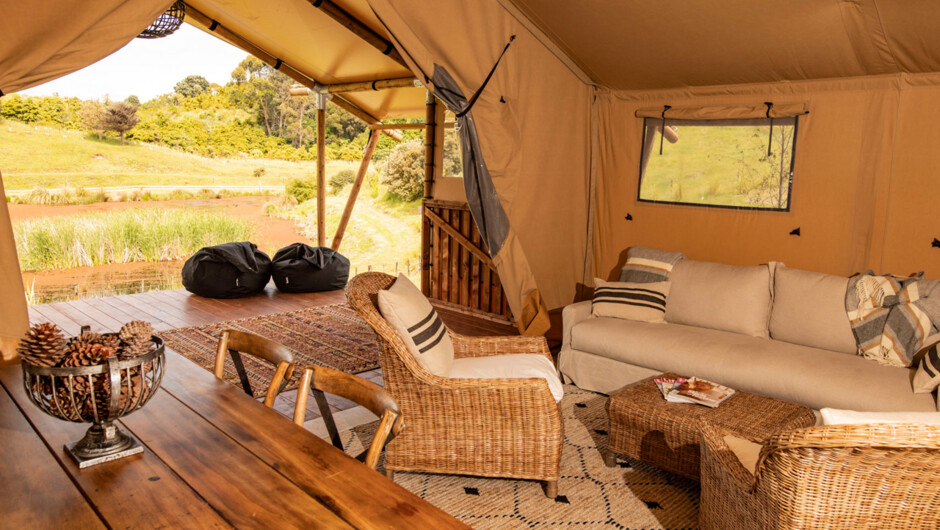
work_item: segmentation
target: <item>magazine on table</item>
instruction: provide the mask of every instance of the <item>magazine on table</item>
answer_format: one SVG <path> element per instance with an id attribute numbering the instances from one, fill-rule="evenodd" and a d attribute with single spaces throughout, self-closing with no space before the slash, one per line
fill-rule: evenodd
<path id="1" fill-rule="evenodd" d="M 719 384 L 694 377 L 688 378 L 677 377 L 679 378 L 655 378 L 655 383 L 666 400 L 670 402 L 699 404 L 714 408 L 718 406 L 734 394 L 735 390 Z"/>

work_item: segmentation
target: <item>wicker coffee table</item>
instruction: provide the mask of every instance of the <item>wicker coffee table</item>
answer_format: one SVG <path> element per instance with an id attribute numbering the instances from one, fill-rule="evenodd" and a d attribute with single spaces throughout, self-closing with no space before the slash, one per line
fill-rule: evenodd
<path id="1" fill-rule="evenodd" d="M 610 397 L 607 406 L 610 423 L 608 452 L 604 455 L 608 466 L 615 465 L 617 454 L 649 463 L 666 470 L 699 481 L 700 457 L 700 423 L 705 422 L 735 436 L 761 442 L 773 434 L 786 430 L 815 425 L 815 417 L 811 409 L 801 405 L 739 390 L 715 409 L 700 405 L 666 402 L 653 379 L 649 378 L 624 388 Z M 676 377 L 676 374 L 667 373 L 656 377 Z"/>

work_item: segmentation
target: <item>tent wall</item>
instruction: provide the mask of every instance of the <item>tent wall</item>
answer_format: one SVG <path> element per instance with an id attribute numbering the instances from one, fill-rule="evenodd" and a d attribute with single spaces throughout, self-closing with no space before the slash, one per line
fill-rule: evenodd
<path id="1" fill-rule="evenodd" d="M 598 159 L 594 250 L 599 277 L 616 278 L 626 247 L 637 245 L 681 251 L 690 258 L 734 264 L 752 264 L 783 260 L 789 266 L 843 275 L 867 269 L 904 274 L 924 269 L 930 277 L 940 277 L 940 249 L 930 247 L 934 237 L 940 237 L 940 224 L 932 221 L 931 206 L 940 204 L 940 151 L 934 148 L 940 141 L 940 77 L 936 74 L 911 75 L 904 74 L 860 79 L 728 86 L 661 91 L 610 91 L 599 89 L 594 109 L 599 140 L 594 148 Z M 790 212 L 778 212 L 724 209 L 636 202 L 643 121 L 633 115 L 637 109 L 657 106 L 760 105 L 764 102 L 808 104 L 810 114 L 799 119 Z M 789 235 L 798 226 L 802 235 Z M 634 220 L 624 220 L 628 212 Z"/>
<path id="2" fill-rule="evenodd" d="M 544 44 L 495 0 L 472 2 L 443 0 L 430 5 L 419 0 L 393 1 L 369 0 L 394 37 L 417 63 L 418 68 L 431 76 L 435 62 L 448 70 L 468 97 L 480 86 L 511 35 L 518 35 L 473 109 L 484 157 L 500 199 L 526 256 L 543 298 L 549 308 L 561 307 L 574 299 L 574 281 L 583 274 L 586 245 L 589 157 L 591 87 L 581 82 Z M 435 186 L 435 198 L 457 199 L 453 186 Z"/>

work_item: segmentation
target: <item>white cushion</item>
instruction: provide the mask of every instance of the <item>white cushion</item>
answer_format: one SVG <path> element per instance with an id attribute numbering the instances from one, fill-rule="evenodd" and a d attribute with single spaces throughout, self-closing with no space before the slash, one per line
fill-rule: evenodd
<path id="1" fill-rule="evenodd" d="M 548 386 L 556 402 L 560 401 L 563 396 L 563 386 L 553 364 L 546 356 L 534 354 L 509 354 L 480 357 L 454 359 L 449 376 L 453 378 L 488 379 L 508 379 L 542 378 L 548 382 Z"/>
<path id="2" fill-rule="evenodd" d="M 454 351 L 452 341 L 446 328 L 437 313 L 422 293 L 405 275 L 401 273 L 389 290 L 380 290 L 377 295 L 379 308 L 382 315 L 400 335 L 408 348 L 422 367 L 435 375 L 447 377 L 454 359 Z"/>
<path id="3" fill-rule="evenodd" d="M 683 260 L 677 263 L 669 275 L 671 285 L 665 317 L 666 322 L 726 331 L 764 338 L 769 337 L 768 324 L 771 301 L 770 271 L 767 265 L 753 266 L 733 266 L 715 263 Z"/>
<path id="4" fill-rule="evenodd" d="M 592 302 L 592 315 L 596 317 L 609 317 L 657 323 L 665 322 L 664 318 L 670 285 L 669 281 L 648 283 L 608 282 L 595 277 L 595 289 Z"/>
<path id="5" fill-rule="evenodd" d="M 826 408 L 821 408 L 820 413 L 823 420 L 823 425 L 868 424 L 899 423 L 930 424 L 940 424 L 940 412 L 863 412 Z"/>

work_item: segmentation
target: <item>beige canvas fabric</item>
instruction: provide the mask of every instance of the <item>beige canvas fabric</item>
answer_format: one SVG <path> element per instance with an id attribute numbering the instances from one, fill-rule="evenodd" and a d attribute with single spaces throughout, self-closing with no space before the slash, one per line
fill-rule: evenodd
<path id="1" fill-rule="evenodd" d="M 851 410 L 843 410 L 828 408 L 824 408 L 819 411 L 824 425 L 878 424 L 912 423 L 917 424 L 940 424 L 940 413 L 936 412 L 863 412 Z"/>
<path id="2" fill-rule="evenodd" d="M 826 407 L 854 410 L 885 411 L 937 411 L 936 395 L 930 394 L 915 394 L 911 389 L 911 370 L 904 368 L 886 367 L 857 356 L 711 329 L 674 324 L 663 325 L 608 318 L 592 318 L 578 323 L 572 330 L 572 349 L 663 372 L 669 371 L 696 376 L 736 388 L 803 404 L 815 409 Z"/>
<path id="3" fill-rule="evenodd" d="M 857 353 L 857 346 L 845 308 L 845 293 L 849 278 L 777 266 L 774 279 L 774 297 L 769 329 L 771 337 L 778 340 L 829 350 L 852 354 Z"/>
<path id="4" fill-rule="evenodd" d="M 0 364 L 17 359 L 16 348 L 19 340 L 26 332 L 28 325 L 28 315 L 22 277 L 20 272 L 16 248 L 9 213 L 5 206 L 0 211 L 0 293 L 4 294 L 0 298 L 0 325 Z M 0 178 L 0 204 L 6 205 L 6 200 L 1 175 Z"/>
<path id="5" fill-rule="evenodd" d="M 412 354 L 422 367 L 434 374 L 444 377 L 449 375 L 454 359 L 453 344 L 448 331 L 435 310 L 417 287 L 404 275 L 404 274 L 400 274 L 390 289 L 379 291 L 377 296 L 379 308 L 383 316 L 399 334 Z"/>
<path id="6" fill-rule="evenodd" d="M 97 0 L 93 2 L 78 0 L 44 0 L 40 2 L 4 2 L 0 20 L 0 91 L 6 94 L 32 87 L 78 70 L 103 58 L 121 48 L 150 24 L 171 4 L 172 0 Z"/>
<path id="7" fill-rule="evenodd" d="M 676 264 L 670 274 L 671 287 L 665 317 L 667 322 L 697 326 L 739 333 L 756 337 L 769 337 L 767 325 L 771 300 L 770 296 L 768 267 L 764 265 L 748 267 L 733 266 L 717 263 L 682 260 Z"/>
<path id="8" fill-rule="evenodd" d="M 418 0 L 368 0 L 371 6 L 414 62 L 417 71 L 432 75 L 434 63 L 446 67 L 468 97 L 478 89 L 511 35 L 517 36 L 473 109 L 485 161 L 522 253 L 512 251 L 498 261 L 514 271 L 498 270 L 511 301 L 521 296 L 524 301 L 535 285 L 547 308 L 558 308 L 574 300 L 577 282 L 585 282 L 585 254 L 587 242 L 589 151 L 591 88 L 583 83 L 539 39 L 495 0 L 468 1 L 444 0 L 431 4 Z M 524 267 L 520 255 L 526 255 Z"/>
<path id="9" fill-rule="evenodd" d="M 188 4 L 235 33 L 322 84 L 327 84 L 408 77 L 413 75 L 409 69 L 391 59 L 305 0 L 266 0 L 261 4 L 252 0 L 189 0 Z M 378 91 L 344 92 L 341 96 L 377 119 L 424 117 L 426 89 L 422 88 L 399 88 Z M 334 0 L 334 2 L 378 34 L 384 34 L 384 30 L 365 0 Z M 192 18 L 187 22 L 211 34 L 206 27 Z"/>

